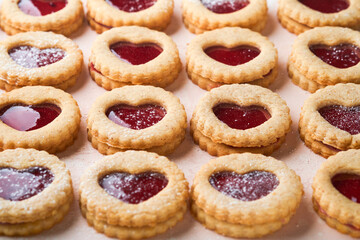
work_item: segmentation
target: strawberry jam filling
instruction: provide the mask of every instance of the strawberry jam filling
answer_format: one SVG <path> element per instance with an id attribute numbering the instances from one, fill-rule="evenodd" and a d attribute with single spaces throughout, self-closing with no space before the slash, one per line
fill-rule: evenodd
<path id="1" fill-rule="evenodd" d="M 354 45 L 350 44 L 341 44 L 334 46 L 328 46 L 320 44 L 316 45 L 314 45 L 310 46 L 310 50 L 318 57 L 323 61 L 328 64 L 338 68 L 348 68 L 357 65 L 360 61 L 360 48 Z"/>
<path id="2" fill-rule="evenodd" d="M 146 9 L 152 6 L 156 3 L 156 0 L 105 0 L 106 2 L 112 6 L 117 8 L 122 11 L 127 12 L 138 12 Z"/>
<path id="3" fill-rule="evenodd" d="M 333 177 L 331 181 L 333 185 L 338 191 L 349 199 L 353 201 L 353 202 L 360 203 L 360 176 L 355 174 L 345 174 L 341 173 L 343 174 L 338 174 Z"/>
<path id="4" fill-rule="evenodd" d="M 244 130 L 258 126 L 267 121 L 271 116 L 269 112 L 265 108 L 258 106 L 250 106 L 244 107 L 233 104 L 221 103 L 213 108 L 214 113 L 218 119 L 226 124 L 230 127 L 235 129 Z"/>
<path id="5" fill-rule="evenodd" d="M 356 135 L 356 134 L 360 133 L 360 106 L 347 107 L 338 105 L 329 105 L 331 106 L 326 106 L 322 108 L 318 111 L 322 117 L 332 125 L 342 130 L 346 131 L 352 135 Z"/>
<path id="6" fill-rule="evenodd" d="M 57 106 L 53 104 L 43 103 L 45 104 L 33 105 L 24 105 L 16 104 L 7 106 L 0 110 L 0 120 L 7 125 L 19 131 L 29 131 L 41 128 L 52 122 L 61 112 L 61 109 Z"/>
<path id="7" fill-rule="evenodd" d="M 349 3 L 348 0 L 299 0 L 299 2 L 314 10 L 324 13 L 336 13 L 346 9 L 349 7 Z"/>
<path id="8" fill-rule="evenodd" d="M 260 50 L 254 47 L 250 46 L 242 45 L 244 46 L 240 46 L 233 48 L 228 48 L 220 46 L 216 46 L 210 47 L 204 50 L 207 55 L 213 59 L 217 61 L 227 65 L 234 66 L 240 65 L 250 61 L 256 57 L 260 54 Z"/>
<path id="9" fill-rule="evenodd" d="M 144 64 L 152 60 L 161 54 L 162 50 L 160 47 L 155 44 L 151 43 L 135 44 L 127 42 L 120 42 L 113 44 L 109 47 L 113 54 L 114 54 L 123 61 L 124 61 L 133 65 L 137 65 Z"/>
<path id="10" fill-rule="evenodd" d="M 247 0 L 201 0 L 202 3 L 206 8 L 215 13 L 222 14 L 235 12 L 247 6 L 250 2 Z"/>
<path id="11" fill-rule="evenodd" d="M 244 201 L 253 201 L 261 198 L 267 195 L 273 191 L 279 184 L 277 176 L 269 172 L 263 171 L 255 171 L 247 173 L 242 175 L 234 172 L 224 171 L 212 174 L 209 179 L 210 184 L 218 191 L 226 195 L 239 200 Z"/>
<path id="12" fill-rule="evenodd" d="M 33 16 L 44 16 L 49 14 L 54 13 L 64 8 L 67 4 L 67 0 L 20 0 L 18 4 L 18 6 L 23 13 Z"/>
<path id="13" fill-rule="evenodd" d="M 64 50 L 57 48 L 53 48 L 39 49 L 33 46 L 23 45 L 25 46 L 20 46 L 10 49 L 8 53 L 13 60 L 19 65 L 26 68 L 36 68 L 45 66 L 59 61 L 65 57 L 66 53 Z"/>
<path id="14" fill-rule="evenodd" d="M 32 167 L 27 169 L 19 170 L 12 168 L 0 168 L 0 197 L 7 200 L 14 201 L 19 201 L 27 199 L 38 194 L 44 190 L 48 186 L 53 182 L 54 177 L 50 170 L 46 168 L 40 167 Z"/>
<path id="15" fill-rule="evenodd" d="M 162 120 L 166 114 L 166 110 L 162 107 L 157 105 L 149 104 L 142 105 L 138 106 L 132 106 L 124 104 L 120 104 L 109 108 L 106 112 L 106 114 L 110 120 L 119 125 L 129 128 L 133 129 L 138 130 L 150 127 Z"/>
<path id="16" fill-rule="evenodd" d="M 137 204 L 147 200 L 157 194 L 163 189 L 167 186 L 168 182 L 167 178 L 163 175 L 159 173 L 153 172 L 148 172 L 137 174 L 132 174 L 121 172 L 117 172 L 115 173 L 107 174 L 98 181 L 100 185 L 107 193 L 116 198 L 124 202 L 132 204 Z"/>

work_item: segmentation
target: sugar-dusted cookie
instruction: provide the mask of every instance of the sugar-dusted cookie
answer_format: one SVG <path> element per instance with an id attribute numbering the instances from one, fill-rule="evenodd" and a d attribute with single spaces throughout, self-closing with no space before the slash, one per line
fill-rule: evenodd
<path id="1" fill-rule="evenodd" d="M 0 12 L 1 17 L 0 26 L 7 34 L 12 35 L 23 32 L 34 31 L 50 31 L 68 36 L 75 31 L 82 25 L 84 17 L 83 7 L 80 0 L 49 0 L 45 1 L 41 0 L 22 0 L 18 1 L 10 0 L 3 0 Z"/>
<path id="2" fill-rule="evenodd" d="M 251 152 L 269 155 L 275 150 L 284 142 L 286 134 L 290 131 L 291 120 L 288 108 L 284 100 L 281 99 L 279 95 L 266 88 L 245 84 L 232 84 L 213 89 L 202 97 L 196 107 L 191 120 L 191 132 L 196 143 L 199 144 L 200 148 L 208 152 L 212 155 L 219 156 L 234 153 Z"/>
<path id="3" fill-rule="evenodd" d="M 300 179 L 293 170 L 289 169 L 284 163 L 273 158 L 257 154 L 244 153 L 242 154 L 232 154 L 214 159 L 204 165 L 196 175 L 191 190 L 191 211 L 195 218 L 207 228 L 215 231 L 220 234 L 231 237 L 240 238 L 257 238 L 271 233 L 278 230 L 289 221 L 299 206 L 303 192 L 303 188 Z"/>
<path id="4" fill-rule="evenodd" d="M 79 190 L 80 194 L 80 205 L 82 213 L 87 220 L 88 224 L 92 226 L 99 232 L 101 232 L 110 237 L 116 237 L 122 239 L 137 239 L 149 237 L 162 233 L 173 226 L 182 219 L 187 209 L 188 189 L 188 184 L 183 174 L 179 168 L 165 157 L 160 156 L 156 154 L 143 151 L 127 151 L 108 156 L 97 162 L 88 168 L 82 177 Z"/>
<path id="5" fill-rule="evenodd" d="M 0 153 L 0 223 L 0 235 L 15 236 L 25 236 L 39 233 L 51 227 L 62 220 L 69 210 L 73 197 L 73 192 L 70 174 L 64 163 L 59 160 L 56 156 L 51 155 L 44 151 L 38 151 L 34 149 L 23 149 L 19 148 L 14 150 L 6 150 Z"/>

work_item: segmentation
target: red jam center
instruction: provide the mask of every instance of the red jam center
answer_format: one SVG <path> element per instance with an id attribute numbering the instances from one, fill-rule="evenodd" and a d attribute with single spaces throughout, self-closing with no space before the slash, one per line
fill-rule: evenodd
<path id="1" fill-rule="evenodd" d="M 329 105 L 331 106 L 326 106 L 318 110 L 321 116 L 332 125 L 340 129 L 348 132 L 353 135 L 359 134 L 360 132 L 360 106 L 348 107 L 337 105 Z"/>
<path id="2" fill-rule="evenodd" d="M 209 179 L 210 184 L 217 190 L 222 193 L 233 198 L 238 199 L 242 201 L 253 201 L 261 198 L 267 195 L 273 191 L 279 184 L 278 178 L 273 174 L 269 172 L 263 171 L 255 171 L 247 173 L 242 175 L 234 172 L 223 171 L 211 175 Z"/>
<path id="3" fill-rule="evenodd" d="M 11 105 L 4 108 L 0 110 L 0 120 L 4 123 L 13 128 L 20 131 L 29 131 L 33 130 L 38 129 L 50 123 L 61 113 L 61 109 L 57 106 L 53 104 L 49 104 L 45 103 L 46 104 L 32 105 Z"/>
<path id="4" fill-rule="evenodd" d="M 127 42 L 119 42 L 110 46 L 110 48 L 113 54 L 114 54 L 122 60 L 133 65 L 137 65 L 144 64 L 152 60 L 161 54 L 162 50 L 160 47 L 155 44 L 150 43 L 136 44 L 131 43 Z"/>
<path id="5" fill-rule="evenodd" d="M 228 48 L 220 46 L 208 47 L 210 48 L 205 49 L 205 53 L 210 57 L 215 60 L 220 62 L 231 66 L 235 66 L 243 64 L 250 61 L 256 57 L 260 54 L 260 50 L 254 47 L 250 46 L 247 46 L 243 45 L 245 46 L 240 46 L 233 48 Z"/>
<path id="6" fill-rule="evenodd" d="M 21 170 L 10 168 L 0 168 L 0 197 L 7 200 L 14 201 L 19 201 L 27 199 L 41 192 L 48 186 L 52 183 L 54 177 L 50 170 L 46 168 L 40 167 L 32 167 L 27 169 Z"/>
<path id="7" fill-rule="evenodd" d="M 168 181 L 165 176 L 159 173 L 153 172 L 147 172 L 133 175 L 128 173 L 118 172 L 116 173 L 112 173 L 105 176 L 98 181 L 100 185 L 106 192 L 112 196 L 117 198 L 124 202 L 132 204 L 137 204 L 141 202 L 145 201 L 150 198 L 157 194 L 168 185 Z"/>
<path id="8" fill-rule="evenodd" d="M 360 48 L 354 45 L 350 44 L 342 44 L 334 46 L 329 46 L 318 44 L 320 45 L 316 45 L 310 46 L 310 50 L 318 57 L 323 61 L 328 64 L 338 68 L 348 68 L 354 66 L 360 62 Z"/>
<path id="9" fill-rule="evenodd" d="M 360 203 L 360 177 L 359 175 L 351 174 L 338 174 L 332 178 L 332 183 L 335 188 L 342 194 L 354 202 L 359 203 Z"/>
<path id="10" fill-rule="evenodd" d="M 258 126 L 267 121 L 271 116 L 267 110 L 262 107 L 258 106 L 253 106 L 243 107 L 233 104 L 222 103 L 214 107 L 213 110 L 214 113 L 218 119 L 226 124 L 230 127 L 235 129 L 244 130 Z"/>
<path id="11" fill-rule="evenodd" d="M 206 8 L 215 13 L 223 14 L 224 13 L 230 13 L 235 12 L 247 6 L 250 2 L 247 0 L 201 0 L 202 3 Z"/>
<path id="12" fill-rule="evenodd" d="M 33 16 L 44 16 L 58 11 L 64 8 L 67 4 L 67 0 L 20 0 L 18 4 L 18 6 L 23 13 Z"/>
<path id="13" fill-rule="evenodd" d="M 19 65 L 26 68 L 36 68 L 45 66 L 59 61 L 65 57 L 66 53 L 64 50 L 57 48 L 49 48 L 41 50 L 35 47 L 24 45 L 25 46 L 20 46 L 10 49 L 8 53 L 13 60 Z"/>
<path id="14" fill-rule="evenodd" d="M 346 9 L 349 7 L 349 3 L 348 0 L 299 0 L 299 2 L 314 10 L 324 13 L 336 13 Z"/>
<path id="15" fill-rule="evenodd" d="M 127 12 L 136 12 L 144 10 L 151 7 L 152 6 L 156 3 L 156 0 L 106 0 L 106 2 L 112 6 L 117 8 L 120 10 Z"/>
<path id="16" fill-rule="evenodd" d="M 138 106 L 133 106 L 122 104 L 116 105 L 108 109 L 106 113 L 109 119 L 119 125 L 129 128 L 133 129 L 138 130 L 150 127 L 162 120 L 165 115 L 166 115 L 166 111 L 163 107 L 151 104 L 142 105 Z"/>

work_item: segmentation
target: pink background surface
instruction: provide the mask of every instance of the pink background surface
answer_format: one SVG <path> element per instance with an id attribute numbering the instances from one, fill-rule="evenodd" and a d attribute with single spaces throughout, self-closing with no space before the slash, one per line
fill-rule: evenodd
<path id="1" fill-rule="evenodd" d="M 288 224 L 279 231 L 266 237 L 266 239 L 351 239 L 348 236 L 341 234 L 327 226 L 315 213 L 312 208 L 311 199 L 312 192 L 311 187 L 312 179 L 320 165 L 325 159 L 316 155 L 307 148 L 300 139 L 297 129 L 300 111 L 304 101 L 310 94 L 296 86 L 290 80 L 286 71 L 286 62 L 291 50 L 291 46 L 296 36 L 283 29 L 277 20 L 276 15 L 277 4 L 275 0 L 268 0 L 269 18 L 265 30 L 261 33 L 266 36 L 275 44 L 279 54 L 279 75 L 275 82 L 270 86 L 271 90 L 278 93 L 287 103 L 290 109 L 293 122 L 291 132 L 287 135 L 285 144 L 271 156 L 284 162 L 301 177 L 305 192 L 300 208 Z M 84 54 L 85 62 L 81 76 L 75 86 L 67 90 L 77 101 L 81 109 L 82 117 L 80 132 L 75 144 L 57 155 L 64 162 L 71 171 L 75 195 L 75 200 L 69 213 L 62 222 L 49 230 L 29 238 L 32 239 L 108 239 L 105 235 L 98 233 L 86 224 L 86 220 L 81 216 L 78 204 L 78 188 L 81 175 L 86 168 L 103 156 L 95 150 L 87 140 L 86 131 L 86 120 L 88 112 L 95 99 L 106 91 L 92 81 L 87 70 L 87 65 L 91 46 L 97 35 L 85 22 L 80 30 L 70 37 L 79 45 Z M 184 172 L 190 184 L 199 168 L 213 158 L 194 144 L 187 129 L 186 139 L 174 153 L 167 157 L 178 165 Z M 196 239 L 229 239 L 206 229 L 193 218 L 188 211 L 184 220 L 165 233 L 151 239 L 191 240 Z M 184 67 L 177 80 L 166 89 L 179 97 L 186 110 L 189 121 L 196 103 L 205 92 L 187 78 Z M 183 65 L 185 65 L 185 58 L 186 46 L 195 36 L 188 31 L 182 23 L 180 6 L 181 0 L 175 0 L 175 9 L 171 24 L 165 32 L 173 38 L 179 49 Z M 6 34 L 0 30 L 0 39 L 6 38 Z"/>

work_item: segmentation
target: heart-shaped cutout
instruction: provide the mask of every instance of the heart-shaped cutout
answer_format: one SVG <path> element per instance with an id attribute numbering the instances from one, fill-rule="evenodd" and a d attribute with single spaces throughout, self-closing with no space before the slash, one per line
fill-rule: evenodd
<path id="1" fill-rule="evenodd" d="M 235 129 L 244 130 L 258 126 L 267 121 L 271 116 L 269 112 L 265 108 L 258 106 L 249 106 L 245 107 L 239 106 L 235 104 L 221 103 L 213 108 L 214 113 L 218 119 L 226 124 L 230 127 Z"/>
<path id="2" fill-rule="evenodd" d="M 133 65 L 137 65 L 144 64 L 154 59 L 159 55 L 160 55 L 163 50 L 157 45 L 152 43 L 132 44 L 134 43 L 124 42 L 120 42 L 113 44 L 109 47 L 113 54 L 114 54 L 123 61 Z"/>
<path id="3" fill-rule="evenodd" d="M 360 132 L 360 106 L 347 107 L 339 105 L 332 105 L 328 106 L 325 106 L 318 110 L 318 111 L 322 117 L 332 125 L 353 135 L 359 134 Z"/>
<path id="4" fill-rule="evenodd" d="M 244 174 L 240 174 L 233 172 L 223 171 L 212 174 L 209 179 L 210 184 L 218 191 L 224 194 L 233 198 L 238 199 L 242 201 L 253 201 L 262 198 L 270 193 L 279 185 L 279 181 L 276 175 L 269 172 L 263 171 L 257 171 L 249 172 Z"/>
<path id="5" fill-rule="evenodd" d="M 359 203 L 360 203 L 360 176 L 355 174 L 336 174 L 332 179 L 332 183 L 335 188 L 342 194 L 354 202 Z"/>
<path id="6" fill-rule="evenodd" d="M 103 176 L 99 181 L 100 186 L 109 194 L 114 197 L 124 202 L 132 204 L 137 204 L 141 202 L 145 201 L 157 194 L 167 186 L 168 182 L 167 178 L 163 175 L 159 173 L 153 172 L 146 172 L 138 174 L 132 174 L 121 172 L 116 172 Z"/>
<path id="7" fill-rule="evenodd" d="M 58 11 L 64 8 L 67 4 L 67 0 L 20 0 L 18 4 L 18 6 L 23 13 L 33 16 L 44 16 Z"/>
<path id="8" fill-rule="evenodd" d="M 151 7 L 152 6 L 156 3 L 156 0 L 106 0 L 106 2 L 112 6 L 117 8 L 120 10 L 127 12 L 136 12 L 144 10 Z"/>
<path id="9" fill-rule="evenodd" d="M 348 0 L 299 0 L 299 2 L 314 10 L 324 13 L 336 13 L 346 9 L 349 7 L 349 3 Z"/>
<path id="10" fill-rule="evenodd" d="M 223 14 L 224 13 L 230 13 L 235 12 L 245 7 L 249 4 L 249 1 L 247 0 L 201 0 L 202 3 L 206 8 L 215 13 Z"/>
<path id="11" fill-rule="evenodd" d="M 314 45 L 310 46 L 310 50 L 318 57 L 323 61 L 328 64 L 338 68 L 348 68 L 354 66 L 360 62 L 360 48 L 354 45 L 350 44 L 342 44 L 334 46 L 328 46 L 320 44 L 316 45 Z"/>
<path id="12" fill-rule="evenodd" d="M 14 201 L 19 201 L 27 199 L 40 193 L 53 182 L 54 177 L 52 173 L 49 169 L 42 167 L 31 167 L 31 168 L 20 170 L 12 168 L 0 168 L 0 197 L 7 200 Z"/>
<path id="13" fill-rule="evenodd" d="M 150 127 L 162 120 L 166 114 L 166 110 L 162 107 L 157 105 L 149 104 L 142 105 L 138 106 L 132 106 L 124 104 L 120 104 L 110 107 L 106 112 L 106 114 L 109 119 L 115 123 L 124 127 L 133 129 L 138 130 Z"/>
<path id="14" fill-rule="evenodd" d="M 64 50 L 57 48 L 53 48 L 39 49 L 33 46 L 23 45 L 25 46 L 20 46 L 10 49 L 8 53 L 13 60 L 19 65 L 26 68 L 37 68 L 45 66 L 59 61 L 65 57 L 66 53 Z"/>
<path id="15" fill-rule="evenodd" d="M 204 50 L 205 53 L 210 57 L 215 60 L 227 65 L 234 66 L 240 65 L 246 63 L 250 61 L 259 55 L 261 51 L 255 47 L 244 45 L 233 48 L 228 48 L 221 46 L 216 46 L 210 47 Z"/>
<path id="16" fill-rule="evenodd" d="M 57 106 L 53 104 L 43 103 L 45 104 L 33 105 L 22 105 L 18 104 L 10 105 L 5 107 L 0 110 L 0 120 L 4 123 L 13 128 L 20 131 L 29 131 L 33 130 L 38 129 L 50 123 L 61 113 L 61 109 Z"/>

